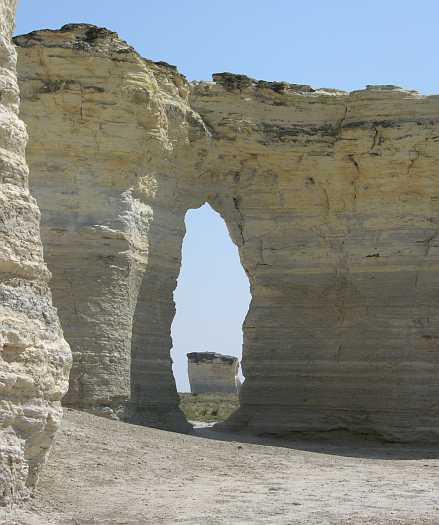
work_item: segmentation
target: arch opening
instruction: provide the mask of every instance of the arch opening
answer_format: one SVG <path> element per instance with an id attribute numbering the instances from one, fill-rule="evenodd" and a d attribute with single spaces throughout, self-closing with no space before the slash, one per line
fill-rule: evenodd
<path id="1" fill-rule="evenodd" d="M 185 217 L 186 234 L 183 241 L 181 267 L 174 295 L 176 311 L 171 330 L 173 345 L 171 352 L 175 382 L 181 401 L 181 408 L 189 420 L 201 420 L 205 422 L 223 421 L 238 407 L 238 393 L 233 393 L 233 382 L 237 363 L 230 358 L 236 358 L 241 362 L 243 338 L 242 326 L 249 307 L 251 297 L 248 278 L 241 264 L 237 247 L 231 239 L 224 220 L 208 203 L 199 208 L 188 210 Z M 192 373 L 192 395 L 188 372 L 188 357 L 189 353 L 211 353 L 201 356 L 203 363 L 191 361 Z M 240 384 L 244 379 L 239 366 L 238 378 Z"/>

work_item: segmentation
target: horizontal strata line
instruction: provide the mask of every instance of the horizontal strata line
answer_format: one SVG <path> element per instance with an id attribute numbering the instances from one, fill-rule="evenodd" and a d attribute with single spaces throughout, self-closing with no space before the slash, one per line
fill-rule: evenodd
<path id="1" fill-rule="evenodd" d="M 273 393 L 273 387 L 275 392 L 294 392 L 298 394 L 302 391 L 304 396 L 312 390 L 315 394 L 318 387 L 324 385 L 326 392 L 341 392 L 354 391 L 358 393 L 364 393 L 375 394 L 377 386 L 382 393 L 390 391 L 395 392 L 395 386 L 398 386 L 398 393 L 401 397 L 407 394 L 412 395 L 416 398 L 421 396 L 421 391 L 426 390 L 432 394 L 439 393 L 439 385 L 432 387 L 429 381 L 424 381 L 425 377 L 418 377 L 414 382 L 409 375 L 404 378 L 397 374 L 393 376 L 379 377 L 372 379 L 370 377 L 354 378 L 345 375 L 333 376 L 327 376 L 323 374 L 319 377 L 313 376 L 292 374 L 288 377 L 282 376 L 275 377 L 273 381 L 270 381 L 252 374 L 246 370 L 246 379 L 253 381 L 247 387 L 253 391 L 261 389 L 268 395 Z"/>
<path id="2" fill-rule="evenodd" d="M 46 275 L 32 276 L 21 275 L 19 276 L 11 274 L 2 274 L 0 271 L 0 285 L 7 286 L 11 288 L 19 288 L 23 285 L 28 287 L 34 283 L 39 286 L 43 286 L 48 287 L 48 279 Z"/>
<path id="3" fill-rule="evenodd" d="M 328 413 L 351 413 L 373 417 L 382 414 L 416 415 L 418 420 L 425 416 L 438 418 L 439 413 L 439 408 L 423 408 L 423 412 L 420 416 L 418 407 L 407 409 L 394 408 L 394 406 L 387 408 L 379 407 L 371 409 L 370 407 L 321 407 L 323 405 L 284 403 L 280 400 L 275 403 L 270 403 L 269 399 L 265 400 L 261 399 L 260 403 L 257 403 L 252 400 L 247 403 L 247 397 L 241 400 L 241 409 L 246 412 L 249 408 L 256 409 L 256 415 L 263 406 L 264 413 L 264 417 L 269 417 L 269 414 L 278 410 L 282 412 L 286 406 L 289 409 L 295 409 L 299 411 L 307 412 L 313 410 L 320 412 L 324 415 Z M 439 431 L 439 418 L 436 427 Z M 293 417 L 293 414 L 289 414 L 289 417 Z"/>
<path id="4" fill-rule="evenodd" d="M 418 360 L 406 360 L 403 362 L 377 360 L 370 362 L 370 357 L 368 361 L 343 359 L 341 363 L 335 361 L 335 358 L 330 360 L 308 359 L 310 360 L 274 360 L 270 359 L 260 359 L 256 365 L 252 365 L 252 367 L 257 366 L 267 369 L 267 365 L 269 365 L 276 362 L 283 365 L 290 364 L 295 367 L 299 366 L 308 367 L 312 366 L 313 368 L 318 367 L 326 368 L 331 367 L 337 368 L 341 364 L 355 368 L 355 367 L 370 371 L 376 371 L 377 365 L 386 369 L 388 368 L 400 370 L 402 368 L 407 367 L 410 372 L 414 371 L 411 367 L 415 366 L 420 367 L 424 367 L 429 369 L 436 368 L 439 370 L 439 363 L 436 362 L 433 364 Z"/>
<path id="5" fill-rule="evenodd" d="M 317 385 L 326 384 L 328 388 L 331 384 L 340 389 L 363 388 L 367 388 L 370 384 L 374 388 L 381 384 L 380 389 L 385 389 L 387 385 L 395 386 L 395 384 L 399 384 L 402 390 L 409 387 L 417 388 L 422 390 L 426 384 L 431 389 L 437 391 L 439 387 L 432 387 L 430 383 L 431 374 L 417 374 L 413 377 L 407 372 L 403 374 L 396 372 L 385 374 L 377 374 L 371 379 L 371 373 L 365 373 L 361 375 L 348 373 L 350 371 L 344 371 L 344 373 L 335 374 L 322 370 L 320 376 L 313 371 L 311 373 L 301 372 L 291 369 L 286 372 L 268 377 L 266 375 L 254 373 L 251 368 L 246 367 L 246 378 L 250 379 L 258 385 L 275 386 L 279 389 L 297 390 L 299 384 L 301 389 L 306 387 L 306 385 Z"/>
<path id="6" fill-rule="evenodd" d="M 311 363 L 306 369 L 299 369 L 294 366 L 288 367 L 284 365 L 277 367 L 270 364 L 270 369 L 272 373 L 264 373 L 263 368 L 258 374 L 258 368 L 245 365 L 246 373 L 246 377 L 251 377 L 253 380 L 258 379 L 258 385 L 262 382 L 265 384 L 280 384 L 284 382 L 293 385 L 302 380 L 318 382 L 343 379 L 343 383 L 340 387 L 346 386 L 352 383 L 359 384 L 360 381 L 369 381 L 374 384 L 385 381 L 391 381 L 393 378 L 395 381 L 410 380 L 408 384 L 416 385 L 416 380 L 421 381 L 424 379 L 431 378 L 432 373 L 439 373 L 437 366 L 419 373 L 414 371 L 411 376 L 409 369 L 404 370 L 393 368 L 383 372 L 376 368 L 366 368 L 362 373 L 347 367 L 343 369 L 335 370 L 327 368 L 316 369 Z"/>

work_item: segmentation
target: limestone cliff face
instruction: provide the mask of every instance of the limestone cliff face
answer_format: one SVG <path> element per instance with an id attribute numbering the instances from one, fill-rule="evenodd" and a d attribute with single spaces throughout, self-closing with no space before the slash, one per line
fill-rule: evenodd
<path id="1" fill-rule="evenodd" d="M 210 352 L 192 352 L 187 354 L 188 362 L 188 375 L 192 394 L 218 393 L 231 394 L 238 394 L 240 382 L 238 377 L 239 365 L 239 361 L 236 357 Z"/>
<path id="2" fill-rule="evenodd" d="M 112 31 L 85 25 L 69 25 L 58 31 L 40 31 L 14 39 L 20 51 L 20 79 L 23 92 L 22 114 L 29 125 L 32 138 L 27 151 L 33 173 L 32 188 L 43 210 L 42 233 L 48 265 L 53 274 L 52 288 L 68 341 L 72 346 L 74 361 L 66 403 L 116 417 L 133 391 L 130 416 L 136 421 L 183 430 L 190 428 L 179 411 L 169 352 L 171 347 L 170 326 L 174 313 L 173 293 L 180 265 L 180 247 L 184 233 L 184 215 L 188 206 L 180 202 L 175 158 L 194 133 L 206 134 L 202 122 L 187 105 L 189 86 L 172 66 L 145 61 Z M 186 162 L 182 158 L 180 171 Z"/>
<path id="3" fill-rule="evenodd" d="M 62 415 L 60 401 L 67 388 L 70 351 L 64 340 L 47 284 L 50 275 L 43 261 L 39 230 L 39 213 L 36 203 L 29 193 L 25 149 L 27 138 L 25 126 L 18 117 L 19 93 L 16 78 L 16 52 L 10 38 L 15 22 L 15 0 L 0 0 L 0 80 L 1 90 L 0 113 L 0 506 L 10 504 L 26 497 L 34 487 Z"/>
<path id="4" fill-rule="evenodd" d="M 439 319 L 436 307 L 439 289 L 439 183 L 436 176 L 439 157 L 439 96 L 426 97 L 391 86 L 372 86 L 362 91 L 346 93 L 285 84 L 257 82 L 242 76 L 216 75 L 215 83 L 195 85 L 191 103 L 209 125 L 215 141 L 210 162 L 224 186 L 218 196 L 218 207 L 226 218 L 233 212 L 238 215 L 241 260 L 251 280 L 252 303 L 244 327 L 243 371 L 246 380 L 241 391 L 241 407 L 231 423 L 269 432 L 347 429 L 359 432 L 377 433 L 391 439 L 435 439 L 439 437 L 437 394 Z M 229 205 L 232 193 L 236 211 Z"/>
<path id="5" fill-rule="evenodd" d="M 376 86 L 352 93 L 277 82 L 256 81 L 242 75 L 217 74 L 213 81 L 189 84 L 172 67 L 144 60 L 113 33 L 90 26 L 74 26 L 57 31 L 40 31 L 16 39 L 20 56 L 20 79 L 24 97 L 23 116 L 30 129 L 29 159 L 33 175 L 33 187 L 43 211 L 43 236 L 50 269 L 54 272 L 54 296 L 76 358 L 69 402 L 84 407 L 103 407 L 114 411 L 125 398 L 138 421 L 174 428 L 182 427 L 170 366 L 170 327 L 174 311 L 172 295 L 179 269 L 185 210 L 208 202 L 224 217 L 251 283 L 252 301 L 244 326 L 243 370 L 246 380 L 241 391 L 241 407 L 228 424 L 267 432 L 347 430 L 379 434 L 390 439 L 437 439 L 439 435 L 437 396 L 439 321 L 436 305 L 439 288 L 439 185 L 435 177 L 439 158 L 439 99 L 389 86 Z"/>

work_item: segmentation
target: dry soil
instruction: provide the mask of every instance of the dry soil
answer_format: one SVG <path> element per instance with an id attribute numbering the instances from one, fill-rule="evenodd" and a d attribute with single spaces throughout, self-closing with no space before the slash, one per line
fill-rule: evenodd
<path id="1" fill-rule="evenodd" d="M 87 414 L 68 410 L 54 449 L 44 472 L 35 498 L 22 510 L 0 510 L 0 523 L 27 525 L 84 525 L 107 524 L 117 525 L 174 524 L 213 525 L 296 524 L 391 525 L 439 524 L 439 450 L 366 442 L 356 442 L 334 437 L 324 441 L 299 440 L 281 441 L 215 432 L 210 428 L 199 428 L 196 435 L 187 436 L 108 420 Z"/>

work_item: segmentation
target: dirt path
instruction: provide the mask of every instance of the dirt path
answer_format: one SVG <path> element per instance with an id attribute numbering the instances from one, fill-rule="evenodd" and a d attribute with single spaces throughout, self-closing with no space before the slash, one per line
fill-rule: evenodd
<path id="1" fill-rule="evenodd" d="M 201 525 L 316 524 L 320 525 L 393 524 L 439 524 L 439 450 L 421 449 L 375 444 L 359 445 L 352 444 L 296 441 L 284 442 L 219 434 L 208 428 L 197 430 L 203 437 L 187 436 L 110 421 L 75 411 L 67 411 L 56 445 L 42 477 L 37 497 L 23 513 L 0 511 L 0 523 L 27 525 L 102 525 L 184 524 Z"/>

